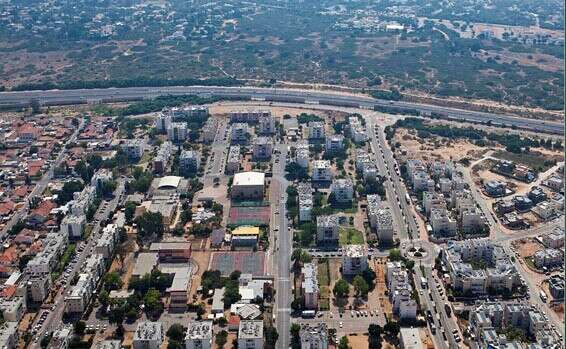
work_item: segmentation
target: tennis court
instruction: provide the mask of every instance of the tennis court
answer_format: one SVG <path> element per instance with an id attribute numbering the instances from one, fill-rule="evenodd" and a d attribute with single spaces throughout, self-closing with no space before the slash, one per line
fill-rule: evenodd
<path id="1" fill-rule="evenodd" d="M 257 226 L 265 226 L 269 225 L 271 211 L 269 206 L 231 206 L 229 214 L 229 225 L 232 226 L 250 225 Z"/>
<path id="2" fill-rule="evenodd" d="M 254 276 L 265 276 L 265 256 L 264 252 L 240 251 L 230 251 L 228 252 L 213 252 L 211 263 L 211 270 L 219 270 L 223 276 L 229 276 L 234 271 L 238 270 L 244 273 L 252 274 Z"/>

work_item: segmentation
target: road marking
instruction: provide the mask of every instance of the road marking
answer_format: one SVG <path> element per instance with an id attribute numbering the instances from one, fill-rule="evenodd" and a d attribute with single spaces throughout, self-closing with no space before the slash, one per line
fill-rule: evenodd
<path id="1" fill-rule="evenodd" d="M 278 312 L 289 312 L 290 314 L 291 310 L 290 308 L 281 308 L 276 311 Z"/>

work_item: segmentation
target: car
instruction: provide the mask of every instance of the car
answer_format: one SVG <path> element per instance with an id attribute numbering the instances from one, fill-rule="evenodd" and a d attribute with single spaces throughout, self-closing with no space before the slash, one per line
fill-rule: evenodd
<path id="1" fill-rule="evenodd" d="M 343 322 L 339 322 L 339 327 L 342 328 L 343 326 Z"/>
<path id="2" fill-rule="evenodd" d="M 351 312 L 351 317 L 354 317 L 355 314 L 353 310 Z"/>
<path id="3" fill-rule="evenodd" d="M 458 334 L 458 330 L 457 329 L 453 329 L 452 332 L 452 334 L 457 335 Z"/>

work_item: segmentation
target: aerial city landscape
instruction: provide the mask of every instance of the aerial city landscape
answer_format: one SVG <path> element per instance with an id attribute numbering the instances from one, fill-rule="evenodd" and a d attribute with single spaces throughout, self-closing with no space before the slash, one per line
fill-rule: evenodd
<path id="1" fill-rule="evenodd" d="M 271 349 L 395 349 L 564 349 L 564 2 L 556 0 L 352 0 L 211 0 L 0 0 L 0 348 L 111 349 Z"/>

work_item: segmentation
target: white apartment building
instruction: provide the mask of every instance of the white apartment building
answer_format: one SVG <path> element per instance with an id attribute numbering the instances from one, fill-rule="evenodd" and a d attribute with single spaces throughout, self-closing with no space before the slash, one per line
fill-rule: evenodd
<path id="1" fill-rule="evenodd" d="M 141 158 L 145 149 L 146 145 L 144 139 L 128 139 L 123 141 L 121 148 L 129 159 L 133 160 L 137 160 Z"/>
<path id="2" fill-rule="evenodd" d="M 344 149 L 344 135 L 334 134 L 327 137 L 326 138 L 326 145 L 325 150 L 328 152 L 333 153 L 338 152 Z"/>
<path id="3" fill-rule="evenodd" d="M 484 220 L 482 217 L 481 211 L 475 207 L 463 210 L 460 215 L 461 228 L 464 233 L 478 232 L 478 230 L 484 226 Z"/>
<path id="4" fill-rule="evenodd" d="M 350 136 L 355 143 L 360 143 L 364 142 L 368 140 L 367 133 L 359 118 L 358 118 L 354 116 L 348 118 L 349 126 L 348 128 Z"/>
<path id="5" fill-rule="evenodd" d="M 308 170 L 308 165 L 310 158 L 310 154 L 309 147 L 308 143 L 304 142 L 302 142 L 297 144 L 295 157 L 296 159 L 296 163 L 303 168 L 307 168 Z"/>
<path id="6" fill-rule="evenodd" d="M 229 147 L 229 152 L 228 152 L 226 164 L 225 171 L 228 174 L 233 174 L 239 171 L 240 167 L 241 159 L 241 150 L 240 146 L 236 145 Z"/>
<path id="7" fill-rule="evenodd" d="M 263 349 L 264 344 L 263 331 L 263 320 L 241 320 L 240 323 L 238 333 L 238 349 Z"/>
<path id="8" fill-rule="evenodd" d="M 374 215 L 374 227 L 378 238 L 381 244 L 392 244 L 394 235 L 393 220 L 392 213 L 390 207 L 381 207 L 377 209 Z"/>
<path id="9" fill-rule="evenodd" d="M 165 109 L 159 113 L 155 122 L 155 126 L 158 132 L 166 132 L 170 125 L 172 120 L 172 114 L 169 110 Z"/>
<path id="10" fill-rule="evenodd" d="M 168 140 L 174 143 L 180 143 L 184 142 L 187 138 L 188 132 L 187 124 L 184 122 L 172 122 L 167 130 L 167 132 Z"/>
<path id="11" fill-rule="evenodd" d="M 275 133 L 276 131 L 275 126 L 275 122 L 274 118 L 270 115 L 268 116 L 264 116 L 259 118 L 258 125 L 258 133 L 264 135 L 270 135 Z"/>
<path id="12" fill-rule="evenodd" d="M 537 268 L 550 267 L 554 267 L 563 264 L 563 254 L 561 250 L 557 249 L 549 248 L 537 251 L 533 256 L 534 263 Z"/>
<path id="13" fill-rule="evenodd" d="M 70 239 L 78 239 L 82 237 L 83 233 L 86 223 L 86 217 L 83 215 L 77 216 L 79 215 L 67 215 L 62 219 L 60 226 L 61 233 L 68 235 Z"/>
<path id="14" fill-rule="evenodd" d="M 112 256 L 117 243 L 119 239 L 119 234 L 117 225 L 113 224 L 109 224 L 104 228 L 100 237 L 97 241 L 95 248 L 95 252 L 103 256 L 107 261 Z"/>
<path id="15" fill-rule="evenodd" d="M 44 241 L 44 249 L 37 254 L 33 259 L 28 262 L 26 269 L 29 273 L 35 274 L 36 273 L 49 274 L 56 266 L 68 243 L 68 235 L 61 233 L 48 233 Z"/>
<path id="16" fill-rule="evenodd" d="M 310 221 L 312 218 L 313 199 L 312 188 L 310 183 L 306 183 L 302 182 L 297 185 L 297 189 L 299 206 L 299 221 L 303 222 Z"/>
<path id="17" fill-rule="evenodd" d="M 19 322 L 22 318 L 27 309 L 26 298 L 23 296 L 14 296 L 10 298 L 0 298 L 0 313 L 2 314 L 2 318 L 6 321 L 15 322 Z"/>
<path id="18" fill-rule="evenodd" d="M 351 202 L 353 198 L 353 191 L 354 193 L 353 182 L 349 179 L 335 179 L 332 183 L 330 188 L 336 202 L 344 203 L 347 202 Z"/>
<path id="19" fill-rule="evenodd" d="M 329 160 L 316 160 L 313 162 L 312 175 L 312 180 L 315 181 L 331 181 L 333 177 L 332 173 L 331 164 Z"/>
<path id="20" fill-rule="evenodd" d="M 143 322 L 139 322 L 136 330 L 133 337 L 133 349 L 159 349 L 164 339 L 164 333 L 163 326 L 161 322 L 154 322 L 147 321 Z"/>
<path id="21" fill-rule="evenodd" d="M 552 232 L 542 236 L 542 241 L 544 246 L 548 248 L 552 248 L 556 249 L 560 248 L 564 246 L 564 230 L 560 227 L 556 227 Z"/>
<path id="22" fill-rule="evenodd" d="M 308 139 L 311 140 L 320 140 L 325 138 L 325 126 L 324 122 L 318 121 L 312 121 L 308 123 Z"/>
<path id="23" fill-rule="evenodd" d="M 271 157 L 273 149 L 273 143 L 270 138 L 261 136 L 256 138 L 253 145 L 253 159 L 256 161 L 262 161 L 269 160 Z"/>
<path id="24" fill-rule="evenodd" d="M 328 215 L 324 216 L 317 216 L 317 241 L 320 243 L 337 243 L 339 239 L 339 217 L 335 215 Z"/>
<path id="25" fill-rule="evenodd" d="M 92 186 L 86 186 L 81 192 L 77 192 L 73 193 L 73 199 L 70 203 L 71 210 L 70 214 L 79 216 L 84 215 L 94 200 L 96 196 L 96 188 Z"/>
<path id="26" fill-rule="evenodd" d="M 248 142 L 249 140 L 250 135 L 248 127 L 249 126 L 245 123 L 234 123 L 231 127 L 231 142 L 234 143 L 240 143 L 244 144 Z"/>
<path id="27" fill-rule="evenodd" d="M 445 209 L 432 208 L 430 216 L 430 221 L 433 233 L 437 235 L 444 236 L 454 236 L 457 232 L 457 221 L 450 217 L 449 212 Z"/>
<path id="28" fill-rule="evenodd" d="M 268 110 L 255 109 L 253 110 L 235 110 L 230 112 L 230 123 L 246 123 L 255 124 L 259 122 L 263 118 L 271 117 L 271 112 Z"/>
<path id="29" fill-rule="evenodd" d="M 0 347 L 6 349 L 17 349 L 19 340 L 18 322 L 13 322 L 8 321 L 0 324 Z"/>
<path id="30" fill-rule="evenodd" d="M 108 169 L 99 169 L 93 176 L 91 179 L 90 185 L 96 188 L 97 191 L 100 191 L 103 185 L 107 182 L 112 181 L 113 177 L 112 171 Z"/>
<path id="31" fill-rule="evenodd" d="M 65 297 L 65 313 L 72 314 L 83 313 L 85 310 L 92 295 L 93 289 L 93 284 L 92 275 L 87 273 L 81 273 L 78 280 L 76 284 L 72 287 L 69 295 Z"/>
<path id="32" fill-rule="evenodd" d="M 343 247 L 342 260 L 342 273 L 345 275 L 356 275 L 368 269 L 368 250 L 366 245 L 347 245 Z"/>
<path id="33" fill-rule="evenodd" d="M 46 299 L 52 284 L 50 274 L 43 273 L 41 274 L 29 274 L 26 281 L 28 298 L 35 303 L 42 303 Z"/>
<path id="34" fill-rule="evenodd" d="M 156 173 L 162 173 L 166 170 L 168 162 L 173 150 L 173 144 L 169 141 L 164 141 L 160 146 L 155 157 L 153 159 L 153 171 Z"/>
<path id="35" fill-rule="evenodd" d="M 188 323 L 187 331 L 185 338 L 185 349 L 211 349 L 213 345 L 213 321 L 193 321 Z"/>
<path id="36" fill-rule="evenodd" d="M 302 323 L 299 335 L 301 339 L 301 349 L 327 349 L 329 340 L 328 333 L 327 324 L 324 322 L 319 322 L 315 323 Z"/>
<path id="37" fill-rule="evenodd" d="M 187 150 L 183 149 L 179 157 L 179 167 L 182 173 L 194 173 L 198 172 L 200 166 L 200 162 L 201 156 L 200 152 L 192 150 Z"/>
<path id="38" fill-rule="evenodd" d="M 304 299 L 304 309 L 317 310 L 318 308 L 318 298 L 320 293 L 319 288 L 317 277 L 317 266 L 313 263 L 305 263 L 301 271 L 303 278 L 301 286 Z"/>
<path id="39" fill-rule="evenodd" d="M 208 118 L 204 125 L 202 129 L 202 141 L 207 144 L 211 143 L 215 140 L 216 134 L 218 130 L 218 121 L 214 118 Z"/>

